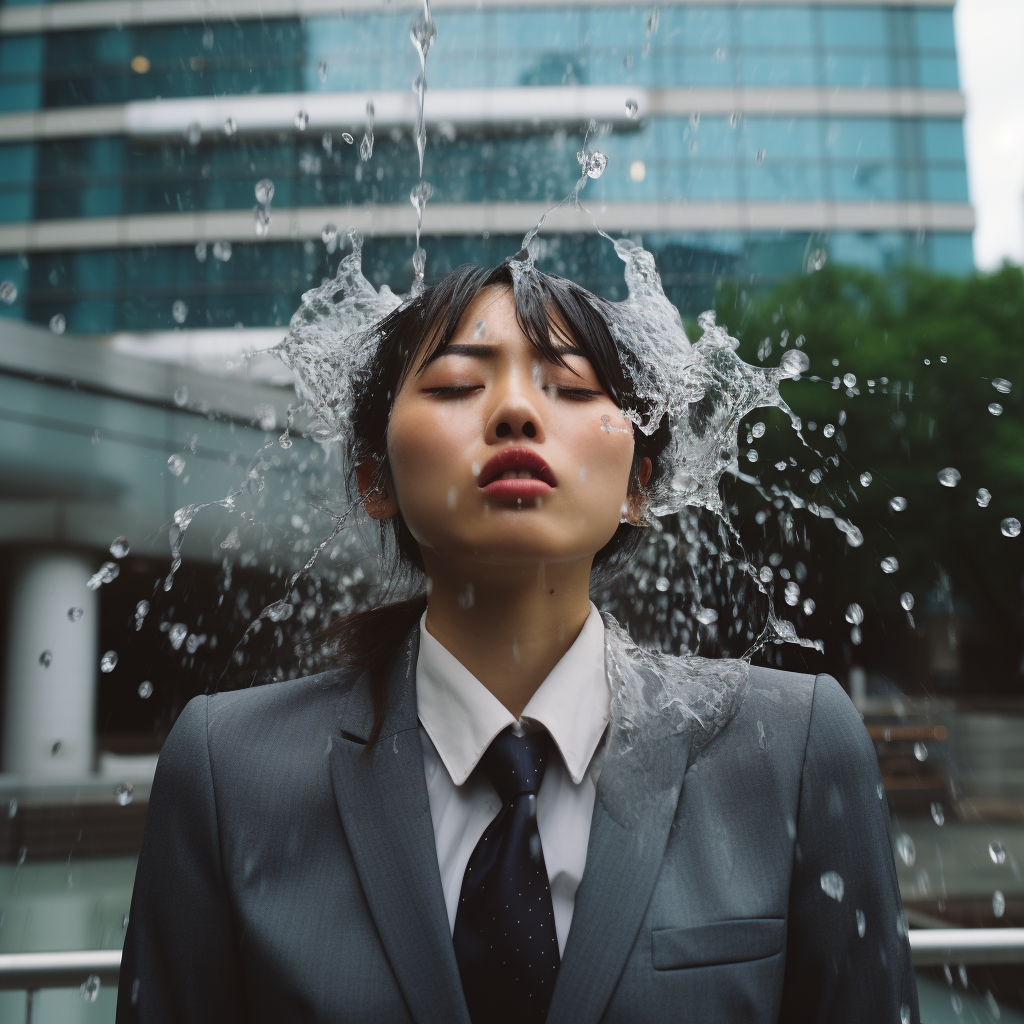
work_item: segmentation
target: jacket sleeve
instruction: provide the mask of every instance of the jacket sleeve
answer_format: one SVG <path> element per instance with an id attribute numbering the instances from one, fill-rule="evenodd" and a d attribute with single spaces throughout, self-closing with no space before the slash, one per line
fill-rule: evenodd
<path id="1" fill-rule="evenodd" d="M 822 675 L 816 679 L 802 776 L 789 907 L 786 972 L 779 1024 L 919 1024 L 917 989 L 890 841 L 887 807 L 874 748 L 851 702 L 833 678 Z"/>
<path id="2" fill-rule="evenodd" d="M 191 1024 L 232 1024 L 247 1017 L 238 938 L 229 903 L 221 859 L 215 796 L 207 736 L 208 697 L 199 696 L 190 701 L 175 724 L 161 752 L 152 789 L 134 887 L 120 975 L 116 1018 L 117 1024 L 158 1024 L 187 1021 Z"/>

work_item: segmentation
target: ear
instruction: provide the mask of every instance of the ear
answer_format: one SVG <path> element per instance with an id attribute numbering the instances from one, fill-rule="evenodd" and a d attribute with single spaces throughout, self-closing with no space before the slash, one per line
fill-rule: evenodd
<path id="1" fill-rule="evenodd" d="M 627 501 L 628 512 L 626 517 L 627 521 L 633 525 L 640 526 L 646 525 L 645 520 L 648 505 L 647 498 L 642 491 L 632 491 L 629 495 Z M 639 467 L 638 476 L 641 489 L 645 487 L 650 479 L 652 472 L 652 463 L 650 457 L 643 457 Z"/>
<path id="2" fill-rule="evenodd" d="M 397 502 L 391 493 L 373 485 L 378 471 L 378 463 L 371 457 L 360 462 L 356 468 L 356 473 L 359 492 L 366 512 L 375 520 L 383 521 L 394 517 L 398 512 Z"/>

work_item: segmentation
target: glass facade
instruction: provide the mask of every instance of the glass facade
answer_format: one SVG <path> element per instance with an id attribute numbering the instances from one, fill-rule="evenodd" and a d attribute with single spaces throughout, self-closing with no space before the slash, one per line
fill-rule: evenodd
<path id="1" fill-rule="evenodd" d="M 659 10 L 657 29 L 648 35 L 644 12 L 629 7 L 511 10 L 437 11 L 438 41 L 430 57 L 429 80 L 431 87 L 462 88 L 621 83 L 650 87 L 812 86 L 958 88 L 952 10 L 935 8 L 805 6 L 670 6 Z M 141 99 L 271 92 L 408 88 L 412 74 L 405 10 L 391 14 L 201 25 L 127 27 L 4 40 L 0 45 L 0 109 L 13 110 L 126 102 Z M 320 61 L 328 63 L 325 79 L 320 78 Z"/>
<path id="2" fill-rule="evenodd" d="M 608 169 L 583 192 L 587 204 L 719 204 L 743 211 L 753 206 L 890 204 L 893 230 L 850 231 L 829 222 L 741 234 L 724 214 L 721 228 L 644 238 L 665 254 L 667 278 L 683 304 L 713 301 L 714 282 L 736 272 L 768 282 L 801 269 L 805 252 L 823 246 L 831 258 L 877 268 L 910 262 L 957 275 L 972 270 L 970 235 L 944 227 L 896 230 L 902 204 L 966 208 L 968 196 L 962 125 L 959 116 L 821 115 L 806 103 L 799 114 L 746 109 L 740 99 L 734 113 L 653 114 L 633 126 L 599 125 L 590 142 L 608 156 Z M 811 90 L 955 90 L 958 84 L 951 8 L 794 4 L 727 7 L 684 3 L 649 12 L 627 7 L 437 10 L 438 35 L 427 66 L 428 89 L 616 85 L 656 90 Z M 148 138 L 127 134 L 11 138 L 0 146 L 0 228 L 43 222 L 253 209 L 255 181 L 273 180 L 275 217 L 292 208 L 405 205 L 418 171 L 411 127 L 378 130 L 372 160 L 361 161 L 357 143 L 292 129 L 229 137 L 219 131 Z M 145 26 L 131 25 L 0 38 L 0 112 L 77 108 L 90 118 L 104 105 L 177 98 L 286 93 L 407 90 L 418 67 L 408 36 L 408 11 L 379 14 Z M 0 313 L 42 321 L 61 311 L 73 330 L 159 329 L 169 326 L 169 302 L 190 295 L 190 326 L 270 326 L 285 323 L 302 290 L 320 279 L 331 261 L 317 238 L 288 243 L 235 239 L 231 262 L 197 259 L 191 245 L 75 250 L 55 241 L 47 251 L 0 251 L 0 268 L 19 293 Z M 432 204 L 558 203 L 576 184 L 581 137 L 572 126 L 541 130 L 535 125 L 465 129 L 431 125 L 423 174 L 433 183 Z M 467 257 L 500 261 L 518 244 L 511 236 L 499 239 L 445 237 L 429 240 L 428 277 Z M 592 239 L 550 238 L 564 272 L 613 291 L 616 274 L 596 273 L 604 261 Z M 408 288 L 414 214 L 408 209 L 409 235 L 370 240 L 376 278 Z"/>

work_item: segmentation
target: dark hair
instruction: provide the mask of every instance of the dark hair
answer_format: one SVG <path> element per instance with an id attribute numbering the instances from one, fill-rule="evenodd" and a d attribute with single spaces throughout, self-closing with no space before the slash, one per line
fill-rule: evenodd
<path id="1" fill-rule="evenodd" d="M 382 320 L 374 329 L 370 343 L 374 353 L 359 384 L 351 422 L 353 430 L 348 453 L 350 470 L 369 458 L 377 464 L 373 485 L 386 493 L 392 486 L 387 449 L 388 424 L 395 396 L 407 375 L 418 370 L 450 343 L 474 298 L 484 289 L 494 285 L 507 287 L 513 292 L 518 323 L 531 344 L 546 361 L 566 365 L 556 345 L 569 345 L 585 353 L 601 385 L 616 403 L 643 416 L 647 410 L 635 396 L 630 380 L 628 358 L 616 345 L 603 311 L 608 303 L 570 281 L 532 269 L 523 274 L 515 288 L 512 270 L 507 262 L 493 269 L 465 264 Z M 369 670 L 374 709 L 374 723 L 369 744 L 378 738 L 386 703 L 386 666 L 427 605 L 423 595 L 344 616 L 328 629 L 343 664 Z M 636 550 L 642 538 L 642 527 L 622 522 L 609 542 L 595 555 L 594 570 L 599 579 L 613 576 Z M 419 548 L 400 513 L 380 524 L 383 549 L 394 554 L 391 580 L 403 564 L 423 569 Z M 661 473 L 658 458 L 668 442 L 668 426 L 665 420 L 651 436 L 636 430 L 634 457 L 630 477 L 630 491 L 639 492 L 642 459 L 651 459 L 651 484 Z"/>

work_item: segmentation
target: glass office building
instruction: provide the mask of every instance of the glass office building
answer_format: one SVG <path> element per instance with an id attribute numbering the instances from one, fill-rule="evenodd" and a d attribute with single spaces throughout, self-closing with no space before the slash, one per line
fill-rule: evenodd
<path id="1" fill-rule="evenodd" d="M 500 262 L 544 211 L 572 191 L 583 143 L 608 155 L 607 169 L 581 195 L 597 223 L 612 234 L 636 234 L 656 254 L 670 294 L 688 315 L 713 302 L 715 281 L 728 277 L 764 283 L 830 260 L 881 269 L 909 262 L 954 275 L 971 271 L 973 217 L 968 197 L 951 3 L 673 3 L 644 8 L 604 3 L 506 4 L 436 0 L 437 38 L 427 60 L 427 142 L 424 175 L 434 186 L 424 223 L 428 281 L 464 260 Z M 191 5 L 115 0 L 72 2 L 0 7 L 0 279 L 10 282 L 0 314 L 45 324 L 61 315 L 69 332 L 100 333 L 269 328 L 285 324 L 304 290 L 332 271 L 340 254 L 323 241 L 325 224 L 364 232 L 371 277 L 404 292 L 410 284 L 415 216 L 408 194 L 419 176 L 413 133 L 415 99 L 410 85 L 420 66 L 408 32 L 415 4 L 354 2 L 341 12 L 321 0 L 211 5 L 203 21 Z M 562 211 L 548 223 L 542 262 L 614 297 L 622 281 L 614 256 L 589 218 Z M 255 185 L 273 181 L 270 228 L 260 237 L 254 228 Z M 360 154 L 368 101 L 375 108 L 373 155 Z"/>

